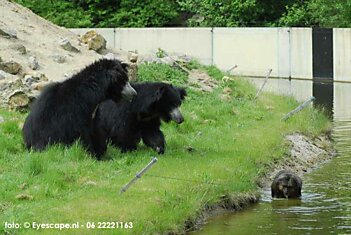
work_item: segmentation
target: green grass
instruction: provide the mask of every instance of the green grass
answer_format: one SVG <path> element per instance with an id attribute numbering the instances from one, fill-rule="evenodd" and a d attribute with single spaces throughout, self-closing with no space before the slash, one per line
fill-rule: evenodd
<path id="1" fill-rule="evenodd" d="M 78 143 L 69 148 L 54 146 L 43 152 L 29 152 L 24 149 L 21 133 L 21 126 L 26 115 L 0 110 L 0 115 L 6 119 L 0 126 L 0 233 L 4 232 L 4 222 L 72 223 L 77 222 L 81 224 L 114 221 L 133 222 L 133 229 L 94 229 L 64 230 L 63 234 L 137 234 L 164 233 L 168 231 L 183 232 L 185 221 L 195 219 L 203 208 L 219 203 L 222 198 L 231 198 L 255 193 L 259 189 L 256 183 L 262 172 L 266 172 L 266 166 L 283 157 L 289 146 L 282 140 L 287 133 L 301 132 L 314 136 L 328 129 L 330 124 L 325 116 L 311 108 L 304 109 L 284 123 L 280 119 L 299 104 L 294 99 L 265 93 L 256 101 L 252 100 L 256 91 L 249 83 L 238 78 L 233 81 L 219 84 L 213 93 L 203 93 L 189 88 L 187 98 L 181 109 L 186 121 L 180 125 L 170 123 L 162 126 L 167 142 L 166 152 L 150 170 L 124 194 L 119 194 L 120 188 L 126 183 L 155 156 L 155 152 L 140 144 L 138 151 L 122 155 L 118 149 L 109 147 L 105 161 L 96 161 L 86 153 Z M 141 65 L 138 72 L 142 81 L 149 80 L 167 81 L 180 85 L 186 86 L 186 75 L 182 72 L 165 65 Z M 224 87 L 230 87 L 233 91 L 230 101 L 222 101 L 220 96 Z M 220 81 L 222 74 L 215 67 L 200 67 Z M 36 230 L 23 228 L 16 230 L 7 230 L 12 234 L 37 234 Z M 58 234 L 58 230 L 39 230 L 45 234 Z M 160 177 L 172 177 L 180 180 L 164 178 Z M 194 151 L 187 151 L 190 146 Z"/>

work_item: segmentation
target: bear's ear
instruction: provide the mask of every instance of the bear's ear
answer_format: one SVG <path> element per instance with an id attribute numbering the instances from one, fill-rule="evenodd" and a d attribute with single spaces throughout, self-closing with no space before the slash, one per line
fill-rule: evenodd
<path id="1" fill-rule="evenodd" d="M 164 94 L 164 93 L 166 89 L 166 87 L 164 86 L 162 86 L 158 88 L 157 89 L 154 96 L 155 100 L 156 101 L 160 100 Z"/>
<path id="2" fill-rule="evenodd" d="M 180 96 L 181 100 L 184 100 L 186 95 L 187 95 L 187 93 L 185 89 L 183 88 L 177 88 L 178 92 Z"/>

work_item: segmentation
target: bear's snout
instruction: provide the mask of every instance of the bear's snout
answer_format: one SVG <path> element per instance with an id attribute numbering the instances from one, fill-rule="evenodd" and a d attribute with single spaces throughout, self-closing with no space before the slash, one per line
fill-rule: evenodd
<path id="1" fill-rule="evenodd" d="M 177 123 L 178 124 L 182 123 L 184 120 L 184 118 L 179 109 L 180 108 L 177 108 L 173 109 L 170 113 L 171 119 Z"/>
<path id="2" fill-rule="evenodd" d="M 123 98 L 129 101 L 130 101 L 134 98 L 133 97 L 137 95 L 137 93 L 135 89 L 131 86 L 129 82 L 127 82 L 124 87 L 121 93 Z"/>

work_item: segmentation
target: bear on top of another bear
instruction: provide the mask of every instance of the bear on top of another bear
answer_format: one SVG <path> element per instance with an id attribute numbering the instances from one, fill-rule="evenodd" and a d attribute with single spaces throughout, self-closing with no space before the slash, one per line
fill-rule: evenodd
<path id="1" fill-rule="evenodd" d="M 108 100 L 101 103 L 98 108 L 95 115 L 94 122 L 95 132 L 97 136 L 96 139 L 100 141 L 99 150 L 101 154 L 106 150 L 107 140 L 111 140 L 112 145 L 119 147 L 124 152 L 136 149 L 138 143 L 142 140 L 144 144 L 152 148 L 160 154 L 163 154 L 165 150 L 165 138 L 160 128 L 161 120 L 168 122 L 172 120 L 178 124 L 182 123 L 184 119 L 179 109 L 186 95 L 185 89 L 176 87 L 165 83 L 133 83 L 132 87 L 137 91 L 138 95 L 130 102 L 122 100 L 116 103 L 112 100 Z"/>
<path id="2" fill-rule="evenodd" d="M 146 145 L 151 147 L 159 153 L 164 153 L 165 142 L 163 134 L 160 130 L 161 120 L 168 121 L 173 120 L 179 124 L 184 120 L 178 108 L 186 95 L 185 90 L 165 83 L 136 83 L 131 86 L 128 81 L 127 65 L 117 60 L 102 59 L 90 65 L 68 79 L 59 83 L 54 83 L 45 88 L 39 97 L 33 104 L 23 126 L 23 135 L 26 148 L 36 150 L 44 150 L 48 145 L 57 144 L 71 145 L 75 140 L 79 139 L 88 152 L 100 160 L 107 147 L 107 141 L 111 140 L 114 145 L 120 147 L 122 151 L 134 150 L 141 139 Z M 121 123 L 128 123 L 128 125 L 121 125 Z M 121 100 L 123 98 L 129 101 Z"/>

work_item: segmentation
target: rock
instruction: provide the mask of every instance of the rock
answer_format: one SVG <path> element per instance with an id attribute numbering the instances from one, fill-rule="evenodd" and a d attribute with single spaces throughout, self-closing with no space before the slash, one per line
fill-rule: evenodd
<path id="1" fill-rule="evenodd" d="M 239 114 L 236 108 L 232 108 L 232 114 L 234 115 L 238 115 Z"/>
<path id="2" fill-rule="evenodd" d="M 35 89 L 37 86 L 36 84 L 42 82 L 48 83 L 48 78 L 44 75 L 46 74 L 40 73 L 36 73 L 32 74 L 26 74 L 22 80 L 22 84 L 23 84 L 28 87 L 31 88 Z M 38 86 L 40 86 L 44 85 L 42 84 Z M 37 90 L 39 90 L 38 88 Z"/>
<path id="3" fill-rule="evenodd" d="M 77 53 L 80 52 L 79 49 L 75 48 L 77 47 L 72 46 L 70 42 L 69 43 L 68 39 L 64 39 L 60 41 L 59 44 L 62 49 L 63 47 L 63 49 L 68 51 Z"/>
<path id="4" fill-rule="evenodd" d="M 220 96 L 221 100 L 226 101 L 230 101 L 231 100 L 231 96 L 227 94 L 223 94 Z"/>
<path id="5" fill-rule="evenodd" d="M 56 54 L 52 56 L 53 60 L 58 63 L 63 64 L 61 63 L 65 63 L 66 59 L 66 57 L 62 55 Z"/>
<path id="6" fill-rule="evenodd" d="M 205 124 L 211 123 L 210 122 L 210 120 L 206 119 L 205 120 L 204 119 L 202 123 Z"/>
<path id="7" fill-rule="evenodd" d="M 32 200 L 33 198 L 34 197 L 28 194 L 18 194 L 16 197 L 16 199 L 21 200 Z"/>
<path id="8" fill-rule="evenodd" d="M 72 76 L 72 74 L 70 73 L 65 73 L 64 76 L 66 78 L 68 78 Z"/>
<path id="9" fill-rule="evenodd" d="M 30 100 L 30 103 L 36 99 L 38 98 L 41 93 L 39 90 L 31 90 L 27 95 Z"/>
<path id="10" fill-rule="evenodd" d="M 88 45 L 88 49 L 91 50 L 98 52 L 103 49 L 106 49 L 106 41 L 104 37 L 99 34 L 94 30 L 90 30 L 92 31 L 89 31 L 81 37 L 81 41 L 86 44 Z"/>
<path id="11" fill-rule="evenodd" d="M 36 70 L 39 68 L 39 64 L 36 58 L 37 57 L 32 56 L 30 57 L 29 58 L 29 62 L 28 64 L 31 69 Z"/>
<path id="12" fill-rule="evenodd" d="M 190 113 L 190 116 L 193 120 L 197 120 L 198 118 L 198 117 L 194 111 Z"/>
<path id="13" fill-rule="evenodd" d="M 189 80 L 189 84 L 194 85 L 194 86 L 199 88 L 201 91 L 208 92 L 212 92 L 214 88 L 218 87 L 217 86 L 217 82 L 210 77 L 205 71 L 203 71 L 196 69 L 194 69 L 190 71 L 188 82 Z"/>
<path id="14" fill-rule="evenodd" d="M 152 63 L 153 61 L 153 57 L 150 55 L 141 55 L 139 60 L 138 61 L 139 64 L 145 64 Z"/>
<path id="15" fill-rule="evenodd" d="M 113 60 L 111 59 L 115 59 L 115 55 L 112 53 L 111 52 L 107 53 L 107 54 L 103 56 L 103 58 Z"/>
<path id="16" fill-rule="evenodd" d="M 26 183 L 21 184 L 19 187 L 21 190 L 26 190 L 24 189 L 28 188 L 28 184 Z"/>
<path id="17" fill-rule="evenodd" d="M 193 59 L 192 57 L 184 54 L 184 55 L 177 56 L 175 59 L 177 61 L 181 63 L 190 63 Z"/>
<path id="18" fill-rule="evenodd" d="M 23 55 L 27 53 L 25 46 L 21 44 L 15 44 L 10 47 L 10 48 L 17 51 L 19 54 Z"/>
<path id="19" fill-rule="evenodd" d="M 36 72 L 32 74 L 28 74 L 31 75 L 36 78 L 38 78 L 35 80 L 42 81 L 47 81 L 49 80 L 44 73 Z"/>
<path id="20" fill-rule="evenodd" d="M 99 50 L 107 48 L 106 47 L 106 41 L 102 36 L 98 34 L 99 35 L 97 35 L 88 42 L 88 48 L 89 50 L 93 50 L 98 52 Z"/>
<path id="21" fill-rule="evenodd" d="M 10 95 L 7 102 L 9 106 L 10 110 L 22 111 L 26 109 L 29 105 L 31 101 L 31 99 L 24 91 L 20 90 L 14 90 Z"/>
<path id="22" fill-rule="evenodd" d="M 52 83 L 48 81 L 43 81 L 41 82 L 35 83 L 32 87 L 34 90 L 41 91 L 48 85 Z"/>
<path id="23" fill-rule="evenodd" d="M 109 50 L 105 48 L 102 48 L 97 51 L 96 52 L 101 55 L 105 55 L 111 52 L 109 51 L 111 50 Z"/>
<path id="24" fill-rule="evenodd" d="M 3 117 L 1 115 L 0 117 L 0 123 L 3 123 L 5 121 Z"/>
<path id="25" fill-rule="evenodd" d="M 213 90 L 214 89 L 208 86 L 202 86 L 200 90 L 204 92 L 212 92 Z"/>
<path id="26" fill-rule="evenodd" d="M 172 66 L 175 64 L 175 61 L 171 58 L 167 56 L 166 57 L 160 58 L 160 63 L 165 64 Z"/>
<path id="27" fill-rule="evenodd" d="M 35 77 L 31 75 L 25 75 L 22 82 L 23 82 L 23 84 L 29 87 L 31 87 L 33 83 L 37 83 L 39 80 L 39 78 L 37 77 Z"/>
<path id="28" fill-rule="evenodd" d="M 4 29 L 0 29 L 0 36 L 7 38 L 17 38 L 17 32 L 14 30 L 10 30 L 12 29 L 8 30 Z"/>
<path id="29" fill-rule="evenodd" d="M 98 184 L 96 182 L 92 181 L 87 181 L 82 185 L 89 186 L 95 186 Z"/>
<path id="30" fill-rule="evenodd" d="M 173 66 L 175 63 L 176 62 L 179 64 L 184 65 L 191 62 L 193 60 L 192 57 L 183 54 L 181 55 L 170 55 L 166 53 L 167 54 L 162 55 L 161 58 L 156 55 L 146 54 L 148 55 L 140 55 L 137 61 L 139 63 L 158 63 L 167 64 Z M 132 56 L 133 55 L 128 56 L 131 58 Z M 138 55 L 135 53 L 134 53 L 134 54 Z"/>
<path id="31" fill-rule="evenodd" d="M 0 95 L 3 95 L 5 90 L 6 90 L 11 86 L 11 82 L 8 82 L 7 79 L 3 79 L 5 80 L 0 80 Z"/>
<path id="32" fill-rule="evenodd" d="M 137 63 L 138 59 L 138 54 L 136 53 L 131 53 L 129 56 L 129 61 L 133 63 Z"/>
<path id="33" fill-rule="evenodd" d="M 232 93 L 232 89 L 228 87 L 226 87 L 223 89 L 223 93 L 226 94 L 231 94 Z"/>
<path id="34" fill-rule="evenodd" d="M 22 67 L 19 63 L 12 61 L 8 61 L 10 62 L 0 62 L 0 70 L 2 70 L 7 73 L 14 74 L 14 75 L 18 73 L 22 68 Z"/>
<path id="35" fill-rule="evenodd" d="M 94 30 L 91 30 L 87 32 L 82 36 L 81 35 L 80 41 L 84 43 L 85 44 L 89 43 L 88 42 L 91 38 L 96 36 L 97 34 L 98 33 Z"/>
<path id="36" fill-rule="evenodd" d="M 222 78 L 222 82 L 226 83 L 227 82 L 228 82 L 235 80 L 230 77 L 228 76 L 223 76 Z"/>
<path id="37" fill-rule="evenodd" d="M 131 63 L 130 65 L 129 63 L 128 72 L 128 77 L 130 81 L 137 81 L 138 67 L 136 63 Z"/>
<path id="38" fill-rule="evenodd" d="M 266 110 L 270 111 L 275 109 L 274 106 L 266 106 L 266 108 L 265 106 Z"/>
<path id="39" fill-rule="evenodd" d="M 0 80 L 5 79 L 5 75 L 2 73 L 6 73 L 4 71 L 0 70 Z"/>

